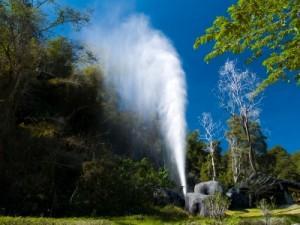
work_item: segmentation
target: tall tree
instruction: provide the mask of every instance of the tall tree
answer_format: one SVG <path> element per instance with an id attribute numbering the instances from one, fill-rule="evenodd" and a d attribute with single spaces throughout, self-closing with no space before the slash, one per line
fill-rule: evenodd
<path id="1" fill-rule="evenodd" d="M 250 62 L 259 57 L 264 56 L 262 64 L 267 70 L 268 76 L 258 87 L 257 91 L 261 91 L 267 86 L 275 82 L 281 78 L 286 80 L 295 79 L 299 83 L 300 77 L 300 0 L 238 0 L 237 3 L 228 8 L 228 16 L 220 16 L 215 19 L 212 26 L 205 30 L 205 34 L 201 36 L 195 41 L 194 48 L 199 48 L 200 46 L 212 41 L 215 42 L 210 53 L 206 55 L 205 60 L 207 62 L 212 59 L 227 52 L 240 53 L 250 50 L 252 54 L 246 62 Z"/>
<path id="2" fill-rule="evenodd" d="M 229 112 L 232 117 L 238 116 L 240 119 L 238 120 L 241 124 L 245 134 L 247 138 L 248 146 L 248 157 L 252 172 L 256 172 L 254 149 L 253 148 L 254 143 L 252 139 L 249 126 L 251 121 L 257 120 L 260 110 L 258 106 L 260 102 L 261 98 L 254 94 L 255 89 L 257 85 L 257 81 L 256 74 L 245 71 L 243 72 L 237 69 L 235 63 L 232 61 L 227 61 L 224 66 L 220 72 L 220 77 L 218 85 L 220 95 L 221 105 L 224 108 Z"/>
<path id="3" fill-rule="evenodd" d="M 231 162 L 232 167 L 232 171 L 234 183 L 236 183 L 240 181 L 246 177 L 251 173 L 251 164 L 249 164 L 249 144 L 246 132 L 241 122 L 241 118 L 238 116 L 233 116 L 228 121 L 228 125 L 229 129 L 226 134 L 226 136 L 229 141 L 230 154 L 230 158 L 229 162 Z M 249 121 L 249 133 L 251 137 L 252 143 L 253 155 L 257 158 L 255 168 L 261 169 L 262 165 L 259 164 L 260 160 L 259 159 L 263 157 L 267 153 L 267 149 L 266 138 L 263 134 L 259 125 L 257 122 Z"/>

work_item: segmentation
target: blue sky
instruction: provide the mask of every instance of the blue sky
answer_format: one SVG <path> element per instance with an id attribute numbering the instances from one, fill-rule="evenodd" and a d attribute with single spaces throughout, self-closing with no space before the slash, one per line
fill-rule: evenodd
<path id="1" fill-rule="evenodd" d="M 228 7 L 236 1 L 230 0 L 103 0 L 99 1 L 89 0 L 64 0 L 67 4 L 80 9 L 89 9 L 94 8 L 95 12 L 115 10 L 117 5 L 125 14 L 136 13 L 143 13 L 149 17 L 153 27 L 160 30 L 170 39 L 180 55 L 187 79 L 188 91 L 187 119 L 189 130 L 199 129 L 198 117 L 203 112 L 211 112 L 214 118 L 218 119 L 224 123 L 229 115 L 219 107 L 218 100 L 213 91 L 216 87 L 219 69 L 227 59 L 237 59 L 240 67 L 246 69 L 243 60 L 245 59 L 243 55 L 226 55 L 213 59 L 208 65 L 202 60 L 212 45 L 207 45 L 196 51 L 192 48 L 195 39 L 204 32 L 206 28 L 210 26 L 216 16 L 225 15 Z M 264 94 L 264 99 L 262 103 L 262 113 L 260 119 L 264 134 L 268 137 L 267 142 L 269 147 L 279 144 L 291 152 L 300 150 L 299 132 L 300 124 L 300 88 L 293 83 L 289 84 L 288 83 L 280 82 L 268 88 Z M 261 77 L 266 77 L 265 71 L 259 62 L 257 62 L 246 66 L 249 70 L 256 73 Z"/>

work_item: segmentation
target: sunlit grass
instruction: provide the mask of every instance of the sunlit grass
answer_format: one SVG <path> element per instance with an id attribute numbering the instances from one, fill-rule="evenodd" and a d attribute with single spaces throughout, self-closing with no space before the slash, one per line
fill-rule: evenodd
<path id="1" fill-rule="evenodd" d="M 153 212 L 146 215 L 133 215 L 114 217 L 88 218 L 63 218 L 59 219 L 51 218 L 17 217 L 0 217 L 0 225 L 208 225 L 212 221 L 209 219 L 196 216 L 192 216 L 186 213 L 183 209 L 172 206 L 167 206 L 167 207 L 154 209 Z M 262 218 L 262 214 L 259 209 L 248 209 L 244 210 L 227 211 L 227 217 L 222 224 L 238 225 L 241 220 L 254 220 Z M 272 211 L 273 217 L 283 218 L 290 221 L 293 223 L 300 223 L 300 205 L 293 205 L 293 206 L 276 209 Z"/>
<path id="2" fill-rule="evenodd" d="M 260 209 L 254 208 L 253 209 L 237 210 L 232 211 L 228 210 L 226 214 L 230 216 L 245 217 L 249 218 L 252 217 L 258 217 L 262 216 L 262 213 Z M 272 215 L 276 216 L 291 215 L 299 215 L 300 217 L 300 205 L 296 205 L 297 204 L 288 207 L 284 207 L 272 210 Z"/>

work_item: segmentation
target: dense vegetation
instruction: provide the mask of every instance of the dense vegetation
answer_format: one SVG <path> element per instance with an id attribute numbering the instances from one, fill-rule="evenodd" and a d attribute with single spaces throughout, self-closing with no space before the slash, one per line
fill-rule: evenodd
<path id="1" fill-rule="evenodd" d="M 256 152 L 255 156 L 257 167 L 260 171 L 280 179 L 285 179 L 299 182 L 300 178 L 299 161 L 300 152 L 289 153 L 281 146 L 275 146 L 270 149 L 267 149 L 266 138 L 262 133 L 261 129 L 258 124 L 253 123 L 252 128 L 253 129 L 252 134 L 256 144 L 255 150 Z M 200 137 L 199 131 L 193 131 L 188 135 L 187 160 L 187 166 L 189 187 L 193 187 L 194 184 L 203 181 L 211 180 L 213 172 L 211 164 L 210 154 L 205 151 L 206 145 Z M 221 181 L 226 187 L 231 187 L 235 184 L 232 172 L 232 160 L 230 150 L 224 152 L 219 146 L 215 152 L 217 175 L 217 180 Z M 228 133 L 236 132 L 241 140 L 240 148 L 244 149 L 241 156 L 241 165 L 247 165 L 247 145 L 245 135 L 240 124 L 233 123 L 234 120 L 230 119 L 228 123 L 230 129 Z M 248 166 L 242 166 L 239 179 L 242 180 L 250 174 L 251 172 Z"/>
<path id="2" fill-rule="evenodd" d="M 121 109 L 113 90 L 104 89 L 101 69 L 96 64 L 95 58 L 81 46 L 64 37 L 54 35 L 48 32 L 68 22 L 78 26 L 87 21 L 87 16 L 71 9 L 52 5 L 52 1 L 27 1 L 13 0 L 11 1 L 0 1 L 0 31 L 1 38 L 0 53 L 1 89 L 0 94 L 1 98 L 0 181 L 0 208 L 3 213 L 11 214 L 56 216 L 63 215 L 85 215 L 109 213 L 127 213 L 144 209 L 153 203 L 153 191 L 160 187 L 168 187 L 172 184 L 165 169 L 161 168 L 163 157 L 154 157 L 154 155 L 162 155 L 163 146 L 155 122 L 146 125 L 132 113 Z M 42 7 L 51 7 L 58 11 L 53 21 L 48 21 Z M 143 159 L 147 156 L 151 161 Z"/>

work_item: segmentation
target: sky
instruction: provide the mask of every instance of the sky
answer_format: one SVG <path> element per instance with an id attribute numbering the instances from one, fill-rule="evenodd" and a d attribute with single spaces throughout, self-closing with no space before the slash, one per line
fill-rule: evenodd
<path id="1" fill-rule="evenodd" d="M 169 38 L 176 49 L 181 59 L 184 70 L 186 74 L 188 99 L 186 117 L 189 131 L 196 129 L 200 129 L 199 116 L 204 112 L 211 112 L 215 119 L 225 123 L 229 116 L 219 105 L 218 99 L 214 93 L 218 79 L 218 71 L 227 59 L 237 60 L 238 66 L 242 69 L 248 69 L 262 78 L 266 77 L 265 69 L 261 65 L 259 61 L 246 66 L 243 63 L 245 59 L 245 55 L 235 55 L 229 54 L 217 57 L 207 64 L 203 60 L 204 56 L 208 53 L 212 45 L 210 44 L 202 47 L 198 50 L 193 50 L 193 44 L 197 36 L 203 34 L 205 29 L 209 27 L 217 16 L 226 15 L 226 9 L 237 1 L 231 0 L 97 0 L 63 0 L 65 4 L 81 10 L 93 9 L 92 17 L 92 21 L 106 14 L 114 15 L 115 10 L 127 15 L 135 13 L 140 13 L 149 17 L 152 26 L 162 32 Z M 300 151 L 300 88 L 294 83 L 279 82 L 267 88 L 264 94 L 264 98 L 261 105 L 262 112 L 260 117 L 260 121 L 263 132 L 267 138 L 268 147 L 270 148 L 276 145 L 281 145 L 290 152 Z"/>

